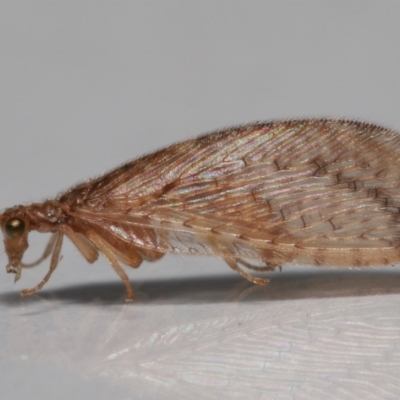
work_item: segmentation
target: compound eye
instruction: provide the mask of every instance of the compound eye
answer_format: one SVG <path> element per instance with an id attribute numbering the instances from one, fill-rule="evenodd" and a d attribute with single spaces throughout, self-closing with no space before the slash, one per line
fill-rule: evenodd
<path id="1" fill-rule="evenodd" d="M 11 218 L 6 222 L 5 227 L 5 232 L 8 237 L 13 239 L 21 237 L 24 233 L 25 231 L 25 221 L 19 218 Z"/>

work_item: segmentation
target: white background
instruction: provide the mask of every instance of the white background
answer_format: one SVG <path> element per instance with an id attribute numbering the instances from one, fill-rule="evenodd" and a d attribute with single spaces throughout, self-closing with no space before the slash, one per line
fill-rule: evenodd
<path id="1" fill-rule="evenodd" d="M 225 126 L 258 120 L 324 116 L 358 118 L 400 130 L 400 3 L 396 1 L 171 1 L 11 1 L 0 1 L 0 208 L 46 199 L 80 181 L 95 176 L 130 159 L 176 141 Z M 2 399 L 176 399 L 181 398 L 222 399 L 396 399 L 400 389 L 400 267 L 377 270 L 347 271 L 313 269 L 296 266 L 271 274 L 273 279 L 268 288 L 256 288 L 231 272 L 219 259 L 167 257 L 153 265 L 145 264 L 137 271 L 128 270 L 138 297 L 134 304 L 125 304 L 123 284 L 103 259 L 92 265 L 87 264 L 69 242 L 64 245 L 63 258 L 47 287 L 35 297 L 20 298 L 18 290 L 35 285 L 45 273 L 47 264 L 25 272 L 16 286 L 4 270 L 0 285 L 0 395 Z M 46 241 L 42 234 L 31 234 L 27 261 L 39 255 Z M 0 258 L 5 267 L 7 261 L 4 252 Z"/>

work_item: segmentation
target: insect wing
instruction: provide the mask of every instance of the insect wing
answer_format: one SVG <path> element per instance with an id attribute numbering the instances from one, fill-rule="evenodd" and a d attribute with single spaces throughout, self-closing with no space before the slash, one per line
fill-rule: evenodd
<path id="1" fill-rule="evenodd" d="M 289 259 L 284 256 L 298 249 L 311 250 L 332 249 L 341 250 L 361 248 L 393 249 L 399 246 L 400 169 L 399 136 L 392 132 L 368 124 L 333 120 L 303 120 L 246 126 L 215 133 L 175 145 L 135 161 L 107 175 L 93 184 L 87 199 L 88 206 L 76 211 L 76 215 L 92 223 L 97 219 L 135 245 L 168 253 L 211 255 L 224 255 L 260 259 L 271 258 Z"/>

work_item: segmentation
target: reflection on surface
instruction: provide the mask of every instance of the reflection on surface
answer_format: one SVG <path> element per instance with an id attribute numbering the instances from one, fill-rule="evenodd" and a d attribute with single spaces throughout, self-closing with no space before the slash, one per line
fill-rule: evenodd
<path id="1" fill-rule="evenodd" d="M 189 398 L 196 389 L 206 398 L 262 398 L 263 393 L 269 393 L 268 399 L 283 393 L 299 394 L 315 393 L 328 386 L 334 399 L 338 389 L 346 386 L 350 375 L 352 382 L 349 398 L 358 398 L 365 388 L 380 394 L 384 387 L 388 398 L 399 392 L 400 348 L 396 345 L 400 337 L 400 273 L 394 271 L 328 271 L 296 274 L 290 273 L 275 274 L 269 287 L 253 286 L 239 277 L 226 277 L 135 282 L 137 301 L 124 304 L 124 288 L 120 282 L 63 288 L 52 291 L 45 290 L 35 297 L 21 298 L 16 291 L 0 295 L 2 321 L 0 357 L 2 363 L 12 364 L 15 368 L 72 372 L 93 382 L 102 381 L 127 391 L 134 398 Z"/>

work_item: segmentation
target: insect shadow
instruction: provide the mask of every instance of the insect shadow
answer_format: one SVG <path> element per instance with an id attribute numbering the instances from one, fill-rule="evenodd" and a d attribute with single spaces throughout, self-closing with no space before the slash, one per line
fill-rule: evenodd
<path id="1" fill-rule="evenodd" d="M 356 271 L 321 270 L 306 272 L 288 272 L 273 276 L 269 285 L 265 286 L 254 285 L 235 276 L 226 276 L 135 281 L 136 297 L 131 305 L 178 304 L 202 304 L 236 302 L 241 301 L 252 302 L 321 298 L 330 298 L 396 294 L 400 294 L 400 271 L 374 270 L 364 271 Z M 120 281 L 116 282 L 65 287 L 52 290 L 44 290 L 32 297 L 21 297 L 15 292 L 7 292 L 0 295 L 0 302 L 12 306 L 36 301 L 40 299 L 82 304 L 90 303 L 94 301 L 98 304 L 106 305 L 121 304 L 123 294 Z"/>

